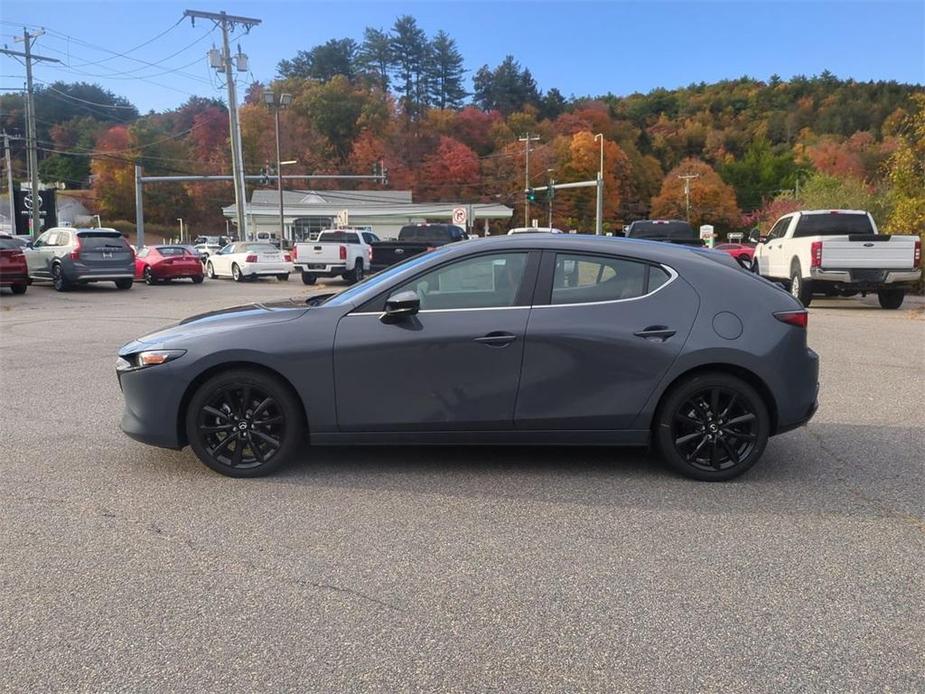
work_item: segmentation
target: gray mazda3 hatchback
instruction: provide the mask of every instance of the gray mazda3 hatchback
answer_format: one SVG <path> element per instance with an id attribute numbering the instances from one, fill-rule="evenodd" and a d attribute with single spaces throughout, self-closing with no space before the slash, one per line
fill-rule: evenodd
<path id="1" fill-rule="evenodd" d="M 761 458 L 769 437 L 805 424 L 817 410 L 818 358 L 807 346 L 807 312 L 782 288 L 744 271 L 725 254 L 653 242 L 574 235 L 526 234 L 447 245 L 399 264 L 340 293 L 272 304 L 254 304 L 196 316 L 125 345 L 118 353 L 117 371 L 125 402 L 122 430 L 141 442 L 171 448 L 189 446 L 206 465 L 226 475 L 245 477 L 267 474 L 297 457 L 311 458 L 311 445 L 411 444 L 572 444 L 655 447 L 673 469 L 699 480 L 726 480 L 745 472 Z"/>

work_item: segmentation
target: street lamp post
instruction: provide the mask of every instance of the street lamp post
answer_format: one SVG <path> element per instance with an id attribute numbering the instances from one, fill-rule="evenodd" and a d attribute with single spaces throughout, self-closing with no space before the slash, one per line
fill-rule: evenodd
<path id="1" fill-rule="evenodd" d="M 283 190 L 282 183 L 280 140 L 280 111 L 291 105 L 293 98 L 291 94 L 286 93 L 282 93 L 278 95 L 273 92 L 268 91 L 263 93 L 265 102 L 274 112 L 275 120 L 275 138 L 277 167 L 276 168 L 278 193 L 279 197 L 279 220 L 281 240 L 287 238 L 285 230 L 284 215 Z"/>
<path id="2" fill-rule="evenodd" d="M 602 227 L 603 223 L 603 178 L 604 156 L 604 136 L 602 132 L 594 136 L 595 141 L 600 140 L 600 155 L 599 168 L 596 181 L 597 182 L 596 213 L 596 220 L 595 235 L 602 235 L 603 231 Z"/>

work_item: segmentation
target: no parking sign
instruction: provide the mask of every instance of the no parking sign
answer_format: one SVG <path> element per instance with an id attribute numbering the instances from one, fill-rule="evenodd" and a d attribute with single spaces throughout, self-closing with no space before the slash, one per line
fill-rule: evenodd
<path id="1" fill-rule="evenodd" d="M 465 207 L 457 207 L 453 208 L 452 215 L 452 220 L 453 224 L 460 226 L 465 227 L 467 222 L 468 216 L 467 211 Z"/>

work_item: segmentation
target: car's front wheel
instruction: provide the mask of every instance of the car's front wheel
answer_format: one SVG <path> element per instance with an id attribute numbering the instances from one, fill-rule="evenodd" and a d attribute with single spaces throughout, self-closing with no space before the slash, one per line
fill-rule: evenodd
<path id="1" fill-rule="evenodd" d="M 207 276 L 211 279 L 216 279 L 217 276 L 215 272 L 214 267 L 211 261 L 207 262 L 206 270 Z"/>
<path id="2" fill-rule="evenodd" d="M 153 274 L 152 270 L 150 266 L 146 266 L 143 273 L 143 277 L 145 284 L 151 286 L 156 284 L 156 280 Z"/>
<path id="3" fill-rule="evenodd" d="M 188 441 L 199 459 L 213 470 L 232 477 L 255 477 L 271 473 L 294 457 L 303 441 L 304 421 L 301 405 L 289 386 L 278 378 L 259 371 L 236 369 L 215 376 L 198 388 L 190 401 L 185 420 Z"/>
<path id="4" fill-rule="evenodd" d="M 672 389 L 659 407 L 656 422 L 655 438 L 664 460 L 675 470 L 686 476 L 705 481 L 722 481 L 734 478 L 751 468 L 763 454 L 770 432 L 770 417 L 765 403 L 752 386 L 737 377 L 722 373 L 703 373 L 686 379 Z"/>

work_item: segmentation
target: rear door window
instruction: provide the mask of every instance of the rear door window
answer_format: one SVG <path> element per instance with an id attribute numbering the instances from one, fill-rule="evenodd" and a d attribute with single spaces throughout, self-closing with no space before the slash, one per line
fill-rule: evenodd
<path id="1" fill-rule="evenodd" d="M 594 303 L 640 297 L 669 281 L 666 273 L 658 267 L 652 274 L 653 288 L 647 288 L 650 281 L 650 266 L 646 263 L 626 259 L 600 256 L 556 253 L 550 304 Z"/>

